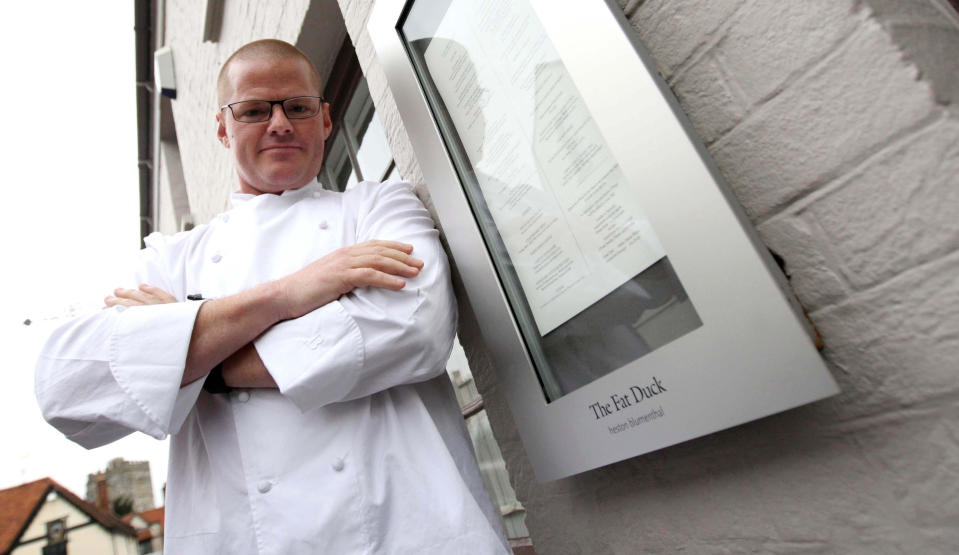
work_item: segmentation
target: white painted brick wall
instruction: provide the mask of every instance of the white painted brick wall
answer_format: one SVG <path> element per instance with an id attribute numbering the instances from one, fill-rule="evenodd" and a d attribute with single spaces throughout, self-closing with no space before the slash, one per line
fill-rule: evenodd
<path id="1" fill-rule="evenodd" d="M 943 0 L 715 0 L 618 0 L 766 242 L 786 259 L 794 288 L 826 340 L 825 359 L 844 390 L 838 397 L 550 484 L 536 484 L 468 304 L 461 308 L 461 337 L 519 497 L 529 511 L 527 522 L 539 553 L 954 553 L 959 551 L 959 291 L 959 115 L 951 103 L 959 90 L 953 44 L 959 34 L 956 18 L 942 17 Z M 168 43 L 173 44 L 180 96 L 175 105 L 181 152 L 194 210 L 206 217 L 220 209 L 233 180 L 228 156 L 213 138 L 213 76 L 220 62 L 238 45 L 263 35 L 295 40 L 308 0 L 281 4 L 260 0 L 228 1 L 221 44 L 199 44 L 203 4 L 179 0 L 168 3 Z M 372 0 L 338 0 L 402 174 L 422 186 L 422 177 L 365 27 Z"/>
<path id="2" fill-rule="evenodd" d="M 177 129 L 177 136 L 192 213 L 196 216 L 195 224 L 204 223 L 228 207 L 229 194 L 237 188 L 231 154 L 217 141 L 215 116 L 217 108 L 215 82 L 220 66 L 230 54 L 245 43 L 262 38 L 277 38 L 295 43 L 310 0 L 286 0 L 279 2 L 260 0 L 231 0 L 225 3 L 219 42 L 202 42 L 205 3 L 186 0 L 166 0 L 164 44 L 172 48 L 177 85 L 177 99 L 172 103 Z"/>

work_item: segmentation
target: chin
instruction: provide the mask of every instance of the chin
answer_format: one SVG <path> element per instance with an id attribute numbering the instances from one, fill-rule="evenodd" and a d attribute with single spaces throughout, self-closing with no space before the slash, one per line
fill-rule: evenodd
<path id="1" fill-rule="evenodd" d="M 311 181 L 313 177 L 301 171 L 289 172 L 278 171 L 266 173 L 262 177 L 262 181 L 272 189 L 281 190 L 279 191 L 301 187 Z"/>

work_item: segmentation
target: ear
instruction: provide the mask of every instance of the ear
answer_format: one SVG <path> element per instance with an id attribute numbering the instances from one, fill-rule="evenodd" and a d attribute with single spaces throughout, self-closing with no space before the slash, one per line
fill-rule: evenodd
<path id="1" fill-rule="evenodd" d="M 218 139 L 225 148 L 229 149 L 230 147 L 229 137 L 226 129 L 222 111 L 216 113 L 217 129 L 216 135 Z"/>
<path id="2" fill-rule="evenodd" d="M 324 102 L 322 106 L 323 128 L 323 139 L 326 140 L 330 135 L 332 131 L 333 126 L 330 113 L 330 107 L 329 103 Z"/>

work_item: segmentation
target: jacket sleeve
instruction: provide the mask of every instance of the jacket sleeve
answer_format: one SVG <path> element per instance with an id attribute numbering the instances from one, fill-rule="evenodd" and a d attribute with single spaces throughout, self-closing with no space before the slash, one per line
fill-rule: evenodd
<path id="1" fill-rule="evenodd" d="M 202 387 L 202 379 L 180 389 L 190 337 L 200 302 L 178 302 L 168 304 L 131 307 L 116 307 L 74 319 L 54 330 L 40 353 L 35 373 L 35 391 L 44 418 L 73 441 L 87 448 L 94 448 L 114 441 L 134 431 L 141 431 L 159 439 L 177 431 L 192 408 Z M 141 253 L 140 266 L 131 284 L 150 283 L 183 298 L 165 263 L 166 237 L 148 237 L 147 246 Z"/>
<path id="2" fill-rule="evenodd" d="M 356 243 L 377 239 L 402 241 L 413 245 L 413 256 L 424 261 L 424 269 L 399 292 L 370 287 L 358 289 L 300 318 L 278 323 L 255 341 L 256 350 L 281 391 L 304 411 L 331 403 L 366 396 L 397 385 L 423 381 L 444 373 L 456 328 L 456 310 L 450 282 L 448 262 L 430 215 L 407 183 L 364 185 L 372 188 L 358 207 Z"/>

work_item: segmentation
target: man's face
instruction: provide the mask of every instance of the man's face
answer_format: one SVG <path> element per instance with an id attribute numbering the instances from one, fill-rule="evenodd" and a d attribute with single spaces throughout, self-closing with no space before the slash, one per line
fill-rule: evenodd
<path id="1" fill-rule="evenodd" d="M 224 146 L 233 151 L 241 192 L 250 194 L 275 193 L 302 187 L 315 178 L 322 164 L 324 153 L 324 142 L 332 130 L 328 104 L 323 103 L 320 114 L 306 119 L 288 119 L 279 105 L 274 105 L 269 121 L 254 123 L 242 123 L 235 120 L 229 109 L 220 110 L 216 117 L 218 124 L 217 136 Z M 301 96 L 319 96 L 319 91 L 311 83 L 309 66 L 299 59 L 268 60 L 235 60 L 228 69 L 230 88 L 225 104 L 248 100 L 280 100 Z"/>

